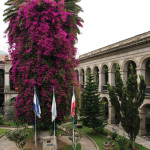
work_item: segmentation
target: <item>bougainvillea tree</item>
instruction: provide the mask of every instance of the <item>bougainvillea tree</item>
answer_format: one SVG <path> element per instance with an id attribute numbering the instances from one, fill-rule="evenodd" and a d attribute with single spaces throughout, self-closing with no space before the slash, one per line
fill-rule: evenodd
<path id="1" fill-rule="evenodd" d="M 12 59 L 12 71 L 11 78 L 13 82 L 15 87 L 18 87 L 18 94 L 15 105 L 16 107 L 16 116 L 23 121 L 26 121 L 32 123 L 34 122 L 33 103 L 34 86 L 36 86 L 37 92 L 38 97 L 40 102 L 42 113 L 42 117 L 37 121 L 48 125 L 51 121 L 51 114 L 52 92 L 52 88 L 54 85 L 55 90 L 58 115 L 57 120 L 61 121 L 63 117 L 68 111 L 70 107 L 72 88 L 76 83 L 74 82 L 76 77 L 74 73 L 73 68 L 77 66 L 77 62 L 75 58 L 76 50 L 74 46 L 76 42 L 77 26 L 82 26 L 81 23 L 82 20 L 77 17 L 77 14 L 72 11 L 68 11 L 66 4 L 64 0 L 57 0 L 59 1 L 51 0 L 33 0 L 22 3 L 18 8 L 17 14 L 13 15 L 10 19 L 9 24 L 9 29 L 7 30 L 10 48 L 9 51 L 11 55 Z"/>

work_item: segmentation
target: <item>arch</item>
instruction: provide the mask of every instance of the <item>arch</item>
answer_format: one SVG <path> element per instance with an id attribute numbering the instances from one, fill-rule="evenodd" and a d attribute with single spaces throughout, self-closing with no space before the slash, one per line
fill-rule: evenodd
<path id="1" fill-rule="evenodd" d="M 103 63 L 100 68 L 101 73 L 103 73 L 103 67 L 106 66 L 108 67 L 108 72 L 109 70 L 108 64 L 104 63 Z"/>
<path id="2" fill-rule="evenodd" d="M 79 71 L 77 70 L 75 70 L 75 74 L 76 74 L 77 81 L 79 81 Z"/>
<path id="3" fill-rule="evenodd" d="M 87 67 L 86 70 L 86 75 L 87 75 L 92 71 L 90 67 Z"/>
<path id="4" fill-rule="evenodd" d="M 105 97 L 103 97 L 101 101 L 104 106 L 105 118 L 108 119 L 109 118 L 109 114 L 108 103 L 109 103 L 107 98 Z"/>
<path id="5" fill-rule="evenodd" d="M 139 68 L 141 69 L 145 69 L 145 67 L 147 59 L 149 59 L 150 57 L 150 55 L 149 55 L 142 57 L 142 58 L 139 63 Z"/>
<path id="6" fill-rule="evenodd" d="M 81 75 L 84 71 L 83 67 L 82 69 L 81 67 L 80 70 L 79 74 Z"/>
<path id="7" fill-rule="evenodd" d="M 134 71 L 135 75 L 136 73 L 137 64 L 136 61 L 130 59 L 126 59 L 128 60 L 124 61 L 122 68 L 123 68 L 123 80 L 125 87 L 126 85 L 126 81 L 128 78 L 131 71 L 130 68 L 131 63 L 132 64 Z"/>
<path id="8" fill-rule="evenodd" d="M 142 110 L 142 114 L 143 114 L 141 119 L 143 119 L 141 121 L 142 127 L 145 131 L 145 134 L 150 135 L 150 104 L 147 103 L 143 105 Z"/>
<path id="9" fill-rule="evenodd" d="M 140 63 L 141 74 L 144 76 L 147 87 L 146 88 L 146 95 L 150 95 L 150 56 L 146 56 L 148 57 L 143 57 Z"/>
<path id="10" fill-rule="evenodd" d="M 130 59 L 126 59 L 123 63 L 121 67 L 123 70 L 124 71 L 126 71 L 128 66 L 129 62 L 131 62 L 131 61 L 135 63 L 137 67 L 138 62 L 137 64 L 137 61 L 133 58 L 134 59 L 128 58 Z"/>
<path id="11" fill-rule="evenodd" d="M 98 86 L 99 88 L 99 69 L 96 65 L 93 70 L 94 79 Z"/>
<path id="12" fill-rule="evenodd" d="M 119 69 L 120 68 L 120 64 L 117 62 L 113 62 L 112 64 L 111 62 L 110 71 L 111 72 L 115 72 L 116 64 L 119 65 Z"/>
<path id="13" fill-rule="evenodd" d="M 4 114 L 4 108 L 3 110 L 4 106 L 4 93 L 2 94 L 0 94 L 0 114 Z"/>
<path id="14" fill-rule="evenodd" d="M 85 80 L 85 72 L 83 68 L 81 68 L 80 73 L 80 78 L 81 88 L 83 89 L 84 88 Z"/>
<path id="15" fill-rule="evenodd" d="M 10 106 L 15 106 L 16 97 L 12 97 L 14 98 L 11 98 L 10 102 Z"/>
<path id="16" fill-rule="evenodd" d="M 9 78 L 9 80 L 10 90 L 15 90 L 14 85 L 12 82 L 12 79 L 11 81 L 10 77 Z M 9 75 L 10 76 L 11 75 L 12 66 L 9 71 Z"/>
<path id="17" fill-rule="evenodd" d="M 104 64 L 102 67 L 101 74 L 101 80 L 102 90 L 103 92 L 107 92 L 108 90 L 107 89 L 108 75 L 108 70 L 109 72 L 108 66 Z"/>
<path id="18" fill-rule="evenodd" d="M 110 73 L 111 71 L 110 77 L 111 83 L 110 81 L 111 85 L 115 85 L 115 75 L 116 65 L 118 65 L 119 66 L 119 70 L 120 68 L 119 64 L 117 63 L 112 63 L 111 66 Z"/>
<path id="19" fill-rule="evenodd" d="M 88 81 L 88 74 L 91 73 L 91 68 L 89 67 L 87 67 L 86 72 L 86 81 Z"/>
<path id="20" fill-rule="evenodd" d="M 150 87 L 150 58 L 149 58 L 146 63 L 145 66 L 146 70 L 145 68 L 145 80 L 148 87 Z"/>
<path id="21" fill-rule="evenodd" d="M 0 69 L 0 94 L 4 94 L 4 70 L 2 69 Z M 3 99 L 4 99 L 4 98 L 3 97 Z M 1 103 L 1 102 L 0 101 L 0 103 Z"/>

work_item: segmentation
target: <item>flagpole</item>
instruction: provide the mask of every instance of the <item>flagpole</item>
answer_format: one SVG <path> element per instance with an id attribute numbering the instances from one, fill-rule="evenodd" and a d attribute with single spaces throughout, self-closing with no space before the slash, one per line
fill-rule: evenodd
<path id="1" fill-rule="evenodd" d="M 35 150 L 37 150 L 37 144 L 36 141 L 37 143 L 36 138 L 36 113 L 35 115 Z"/>
<path id="2" fill-rule="evenodd" d="M 55 119 L 54 121 L 54 150 L 55 150 Z"/>
<path id="3" fill-rule="evenodd" d="M 73 150 L 74 150 L 74 115 L 73 117 Z"/>

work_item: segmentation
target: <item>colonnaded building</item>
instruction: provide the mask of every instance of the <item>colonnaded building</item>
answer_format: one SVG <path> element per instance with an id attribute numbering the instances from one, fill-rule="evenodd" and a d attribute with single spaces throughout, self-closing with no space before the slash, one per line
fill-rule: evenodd
<path id="1" fill-rule="evenodd" d="M 146 96 L 144 101 L 139 110 L 140 114 L 139 114 L 142 120 L 141 121 L 139 135 L 145 135 L 149 133 L 150 131 L 150 76 L 150 32 L 146 32 L 146 33 L 135 36 L 130 38 L 99 49 L 79 56 L 79 64 L 77 68 L 75 68 L 75 71 L 82 88 L 85 86 L 87 80 L 87 76 L 90 71 L 94 74 L 95 80 L 97 82 L 102 99 L 105 103 L 106 115 L 108 118 L 108 123 L 110 124 L 114 124 L 115 122 L 115 117 L 114 108 L 112 107 L 108 93 L 107 87 L 107 83 L 108 81 L 111 85 L 115 86 L 115 68 L 116 64 L 118 64 L 120 68 L 120 70 L 124 84 L 125 85 L 126 85 L 126 81 L 129 75 L 130 70 L 129 68 L 130 64 L 132 64 L 134 68 L 134 72 L 138 75 L 138 83 L 139 81 L 139 75 L 143 75 L 145 79 L 147 85 L 146 90 Z"/>
<path id="2" fill-rule="evenodd" d="M 91 70 L 95 77 L 95 80 L 99 86 L 99 91 L 101 95 L 102 99 L 105 103 L 106 115 L 108 118 L 108 124 L 115 124 L 115 115 L 114 110 L 110 102 L 106 83 L 108 82 L 112 85 L 115 85 L 115 67 L 117 63 L 120 68 L 121 73 L 124 84 L 126 84 L 126 81 L 129 75 L 129 67 L 131 63 L 134 67 L 134 70 L 137 75 L 143 75 L 146 81 L 147 86 L 146 91 L 146 96 L 144 101 L 142 105 L 139 110 L 140 112 L 141 122 L 139 135 L 147 135 L 150 131 L 150 114 L 149 116 L 150 108 L 150 32 L 145 32 L 147 33 L 141 34 L 136 36 L 116 43 L 99 49 L 85 54 L 80 56 L 79 57 L 79 64 L 75 71 L 82 88 L 86 85 L 87 75 Z M 14 104 L 17 94 L 10 80 L 9 76 L 11 72 L 12 65 L 11 63 L 10 56 L 2 51 L 0 51 L 0 113 L 4 113 L 5 119 L 9 119 L 10 108 L 15 106 Z M 139 77 L 138 80 L 139 82 Z"/>

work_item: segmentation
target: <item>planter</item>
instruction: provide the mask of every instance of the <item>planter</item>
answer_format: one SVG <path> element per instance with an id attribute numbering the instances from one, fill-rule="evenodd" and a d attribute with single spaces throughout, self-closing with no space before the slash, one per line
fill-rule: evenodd
<path id="1" fill-rule="evenodd" d="M 44 131 L 40 130 L 38 135 L 38 139 L 41 140 L 44 138 L 42 137 L 46 137 L 50 136 L 50 134 L 49 130 Z"/>

